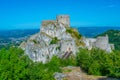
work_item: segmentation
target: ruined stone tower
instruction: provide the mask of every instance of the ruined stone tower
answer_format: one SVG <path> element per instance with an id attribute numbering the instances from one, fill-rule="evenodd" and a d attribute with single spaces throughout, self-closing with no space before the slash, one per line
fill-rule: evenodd
<path id="1" fill-rule="evenodd" d="M 108 40 L 109 42 L 108 37 L 106 34 L 106 36 L 102 37 L 104 36 L 100 37 L 102 36 L 97 37 L 95 44 L 95 46 L 100 48 L 101 49 L 107 49 L 109 45 L 109 44 Z"/>
<path id="2" fill-rule="evenodd" d="M 65 27 L 70 27 L 70 19 L 69 15 L 58 15 L 56 18 L 56 20 L 46 20 L 42 21 L 42 25 L 40 26 L 47 26 L 47 25 L 52 23 L 52 24 L 56 23 L 60 23 L 64 24 Z"/>
<path id="3" fill-rule="evenodd" d="M 69 15 L 59 15 L 58 14 L 57 19 L 58 24 L 59 22 L 64 24 L 66 27 L 70 27 L 70 19 Z"/>
<path id="4" fill-rule="evenodd" d="M 105 36 L 103 37 L 104 36 L 100 37 L 97 38 L 95 43 L 94 44 L 95 47 L 99 48 L 108 52 L 111 52 L 112 51 L 111 44 L 109 44 L 109 42 L 108 35 Z"/>
<path id="5" fill-rule="evenodd" d="M 96 38 L 83 38 L 84 43 L 85 41 L 85 46 L 89 49 L 87 50 L 91 50 L 93 48 L 98 48 L 102 50 L 104 50 L 108 52 L 112 52 L 113 49 L 114 51 L 114 44 L 110 44 L 109 42 L 109 38 L 107 34 L 106 36 L 100 36 Z"/>

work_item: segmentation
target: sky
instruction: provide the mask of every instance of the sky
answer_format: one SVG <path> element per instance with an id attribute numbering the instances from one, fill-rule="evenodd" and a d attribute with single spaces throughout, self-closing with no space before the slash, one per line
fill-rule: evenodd
<path id="1" fill-rule="evenodd" d="M 71 26 L 80 27 L 97 26 L 95 27 L 102 26 L 119 26 L 120 28 L 120 0 L 0 0 L 0 30 L 9 29 L 35 29 L 40 28 L 41 22 L 43 20 L 54 20 L 56 19 L 56 15 L 65 14 L 69 15 L 70 17 L 70 22 Z"/>

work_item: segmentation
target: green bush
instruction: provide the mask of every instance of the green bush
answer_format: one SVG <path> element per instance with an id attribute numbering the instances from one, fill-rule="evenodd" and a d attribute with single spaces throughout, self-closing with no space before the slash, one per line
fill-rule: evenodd
<path id="1" fill-rule="evenodd" d="M 83 70 L 84 70 L 89 74 L 96 75 L 100 75 L 113 77 L 120 78 L 120 51 L 114 51 L 111 53 L 107 53 L 104 51 L 98 49 L 94 49 L 90 51 L 89 51 L 86 49 L 80 49 L 80 50 L 77 54 L 77 65 L 83 68 Z"/>
<path id="2" fill-rule="evenodd" d="M 69 66 L 76 66 L 76 58 L 73 56 L 70 57 L 66 59 L 60 59 L 60 63 L 62 67 Z"/>
<path id="3" fill-rule="evenodd" d="M 69 65 L 74 65 L 75 63 L 75 58 L 71 58 L 64 60 L 61 59 L 55 56 L 53 56 L 51 60 L 45 64 L 38 62 L 32 62 L 24 53 L 21 49 L 17 48 L 11 48 L 7 50 L 5 49 L 0 50 L 0 80 L 21 80 L 19 79 L 24 80 L 54 80 L 53 75 L 56 72 L 61 72 L 61 68 L 59 67 L 63 67 Z"/>
<path id="4" fill-rule="evenodd" d="M 37 40 L 33 40 L 33 41 L 36 45 L 38 42 Z"/>
<path id="5" fill-rule="evenodd" d="M 29 67 L 32 62 L 27 56 L 25 56 L 22 50 L 17 48 L 16 49 L 14 48 L 10 48 L 9 50 L 5 50 L 5 49 L 0 50 L 0 78 L 1 80 L 5 80 L 12 79 L 10 80 L 23 79 L 27 79 L 26 75 L 27 77 L 28 75 L 28 71 L 27 67 Z"/>
<path id="6" fill-rule="evenodd" d="M 52 39 L 50 43 L 51 44 L 57 44 L 59 40 L 57 39 L 59 38 L 56 37 L 52 38 Z"/>

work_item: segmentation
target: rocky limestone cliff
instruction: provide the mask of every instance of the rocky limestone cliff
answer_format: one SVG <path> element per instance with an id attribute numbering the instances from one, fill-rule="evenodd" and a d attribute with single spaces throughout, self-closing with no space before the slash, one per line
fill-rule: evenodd
<path id="1" fill-rule="evenodd" d="M 39 61 L 44 63 L 48 61 L 52 58 L 53 55 L 55 55 L 59 57 L 64 59 L 69 57 L 71 55 L 75 55 L 78 50 L 80 47 L 84 48 L 88 48 L 86 49 L 90 50 L 95 47 L 99 48 L 100 49 L 104 50 L 108 52 L 112 52 L 112 48 L 114 48 L 114 46 L 113 44 L 109 44 L 108 37 L 109 36 L 94 38 L 82 38 L 78 31 L 76 29 L 70 28 L 69 17 L 68 15 L 59 15 L 58 17 L 57 15 L 57 20 L 53 20 L 43 21 L 41 27 L 40 32 L 36 33 L 36 34 L 31 36 L 27 41 L 28 42 L 23 42 L 20 46 L 25 52 L 34 62 L 38 62 Z"/>
<path id="2" fill-rule="evenodd" d="M 66 25 L 59 21 L 60 22 L 54 21 L 44 21 L 42 24 L 42 25 L 40 30 L 41 31 L 36 34 L 31 36 L 27 41 L 28 42 L 23 42 L 20 46 L 30 58 L 31 59 L 35 62 L 38 62 L 39 61 L 44 63 L 48 61 L 52 58 L 53 55 L 55 55 L 61 58 L 68 58 L 70 54 L 75 55 L 75 53 L 76 53 L 78 49 L 81 45 L 76 43 L 76 42 L 80 42 L 81 41 L 81 37 L 78 32 L 77 30 L 71 28 L 67 25 Z M 62 21 L 66 20 L 67 19 L 63 18 Z"/>

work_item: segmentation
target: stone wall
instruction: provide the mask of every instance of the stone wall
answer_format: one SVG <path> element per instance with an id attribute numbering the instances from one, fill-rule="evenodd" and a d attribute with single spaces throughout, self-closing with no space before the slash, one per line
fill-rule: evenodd
<path id="1" fill-rule="evenodd" d="M 58 14 L 57 19 L 58 24 L 59 22 L 64 24 L 66 27 L 70 27 L 70 17 L 67 15 L 59 15 Z"/>
<path id="2" fill-rule="evenodd" d="M 47 26 L 49 24 L 53 23 L 53 24 L 57 21 L 53 20 L 44 20 L 43 22 L 42 20 L 42 25 L 40 26 Z"/>
<path id="3" fill-rule="evenodd" d="M 109 42 L 107 34 L 106 36 L 98 37 L 97 38 L 95 42 L 94 41 L 94 46 L 99 48 L 105 50 L 109 47 Z"/>
<path id="4" fill-rule="evenodd" d="M 90 50 L 95 47 L 96 48 L 98 48 L 104 50 L 108 52 L 112 52 L 112 51 L 114 48 L 114 44 L 110 44 L 109 41 L 107 34 L 106 36 L 100 36 L 96 38 L 84 38 L 83 40 L 87 49 Z"/>
<path id="5" fill-rule="evenodd" d="M 70 17 L 67 15 L 58 15 L 56 18 L 56 20 L 46 20 L 42 21 L 42 25 L 40 26 L 44 27 L 48 25 L 49 24 L 60 23 L 64 24 L 65 27 L 70 27 Z"/>

